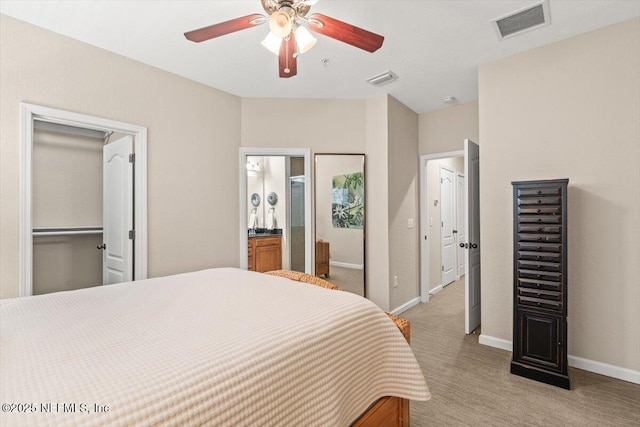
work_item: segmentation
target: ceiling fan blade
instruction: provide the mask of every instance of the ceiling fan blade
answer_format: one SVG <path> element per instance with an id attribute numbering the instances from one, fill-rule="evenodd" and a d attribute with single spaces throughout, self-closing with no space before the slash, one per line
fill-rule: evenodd
<path id="1" fill-rule="evenodd" d="M 279 76 L 282 78 L 287 78 L 295 76 L 297 73 L 297 54 L 294 58 L 294 53 L 297 53 L 296 48 L 295 33 L 291 32 L 288 40 L 284 39 L 280 47 L 279 60 Z"/>
<path id="2" fill-rule="evenodd" d="M 383 36 L 376 34 L 355 26 L 321 14 L 314 14 L 308 17 L 309 23 L 308 28 L 313 31 L 341 41 L 369 52 L 373 52 L 379 49 L 382 45 L 384 40 Z"/>
<path id="3" fill-rule="evenodd" d="M 254 14 L 242 17 L 205 27 L 184 33 L 184 36 L 189 40 L 195 42 L 200 42 L 252 27 L 259 25 L 267 21 L 263 15 L 257 14 Z"/>

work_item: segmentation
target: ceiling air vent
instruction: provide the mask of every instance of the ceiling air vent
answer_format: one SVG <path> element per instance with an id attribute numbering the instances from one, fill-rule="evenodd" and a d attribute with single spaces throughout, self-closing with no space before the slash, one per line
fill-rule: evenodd
<path id="1" fill-rule="evenodd" d="M 387 71 L 387 72 L 368 78 L 366 81 L 371 84 L 375 86 L 380 86 L 389 83 L 398 79 L 398 76 L 392 72 L 391 71 Z"/>
<path id="2" fill-rule="evenodd" d="M 550 18 L 548 0 L 544 0 L 495 19 L 491 21 L 499 40 L 514 36 L 530 30 L 538 28 L 550 24 Z"/>

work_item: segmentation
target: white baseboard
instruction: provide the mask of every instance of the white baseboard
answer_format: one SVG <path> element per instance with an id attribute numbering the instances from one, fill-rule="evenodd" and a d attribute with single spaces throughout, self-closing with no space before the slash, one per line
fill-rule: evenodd
<path id="1" fill-rule="evenodd" d="M 408 310 L 416 305 L 420 303 L 420 297 L 417 297 L 409 301 L 398 307 L 392 311 L 391 310 L 391 314 L 396 315 L 398 315 Z"/>
<path id="2" fill-rule="evenodd" d="M 330 261 L 330 266 L 342 267 L 344 268 L 357 269 L 361 270 L 365 267 L 364 266 L 363 264 L 356 264 L 346 263 L 335 261 Z"/>
<path id="3" fill-rule="evenodd" d="M 637 384 L 640 384 L 640 371 L 633 370 L 592 360 L 572 355 L 568 355 L 568 362 L 569 366 L 598 374 L 607 376 Z M 479 337 L 479 343 L 485 345 L 512 352 L 512 342 L 507 340 L 481 334 Z"/>
<path id="4" fill-rule="evenodd" d="M 493 347 L 512 352 L 512 342 L 510 341 L 486 335 L 487 334 L 481 334 L 479 337 L 479 343 L 485 345 Z"/>
<path id="5" fill-rule="evenodd" d="M 431 295 L 434 295 L 438 293 L 443 290 L 443 286 L 441 285 L 439 285 L 429 291 L 430 296 Z"/>

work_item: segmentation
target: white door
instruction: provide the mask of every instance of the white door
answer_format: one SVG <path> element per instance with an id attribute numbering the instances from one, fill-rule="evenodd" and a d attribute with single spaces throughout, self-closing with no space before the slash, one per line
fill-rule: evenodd
<path id="1" fill-rule="evenodd" d="M 456 228 L 457 232 L 456 245 L 455 243 L 457 254 L 457 276 L 458 278 L 465 275 L 465 264 L 466 255 L 464 247 L 460 247 L 460 242 L 464 244 L 466 237 L 465 211 L 466 211 L 465 177 L 463 173 L 458 172 L 456 176 Z"/>
<path id="2" fill-rule="evenodd" d="M 442 286 L 446 286 L 455 280 L 456 274 L 456 264 L 455 257 L 456 245 L 454 229 L 455 229 L 454 198 L 455 180 L 453 171 L 441 166 L 440 169 L 440 178 L 441 182 L 440 193 L 441 233 L 441 282 Z"/>
<path id="3" fill-rule="evenodd" d="M 465 187 L 467 191 L 466 228 L 467 237 L 466 250 L 465 310 L 465 333 L 469 334 L 481 324 L 481 310 L 480 291 L 481 287 L 480 278 L 480 221 L 479 198 L 479 146 L 466 138 L 464 142 L 465 160 Z"/>
<path id="4" fill-rule="evenodd" d="M 103 285 L 131 281 L 133 277 L 133 241 L 128 234 L 133 229 L 133 164 L 129 159 L 133 152 L 133 139 L 130 135 L 103 146 Z"/>

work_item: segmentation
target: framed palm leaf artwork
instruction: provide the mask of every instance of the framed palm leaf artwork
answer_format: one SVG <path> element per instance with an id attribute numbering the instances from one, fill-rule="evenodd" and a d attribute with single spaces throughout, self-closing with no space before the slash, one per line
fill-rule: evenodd
<path id="1" fill-rule="evenodd" d="M 362 229 L 364 221 L 364 195 L 363 172 L 355 172 L 355 173 L 333 176 L 332 181 L 332 221 L 334 228 L 351 228 Z"/>

